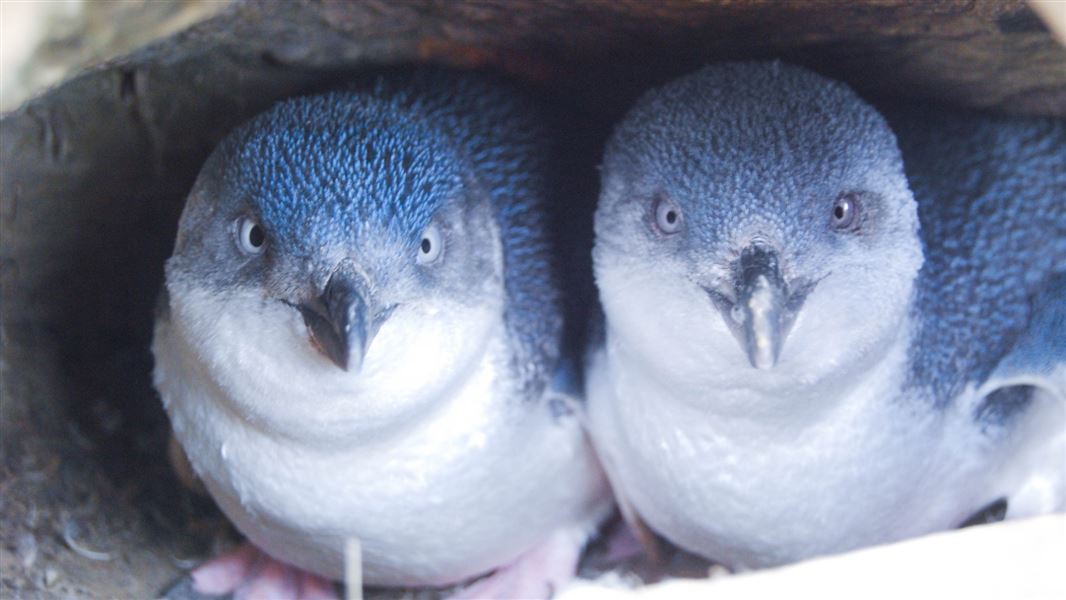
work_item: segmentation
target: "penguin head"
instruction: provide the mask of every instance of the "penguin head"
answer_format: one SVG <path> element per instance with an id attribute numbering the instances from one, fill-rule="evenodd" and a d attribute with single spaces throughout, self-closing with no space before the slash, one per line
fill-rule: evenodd
<path id="1" fill-rule="evenodd" d="M 229 395 L 242 412 L 279 423 L 306 420 L 311 413 L 367 423 L 394 417 L 414 406 L 397 398 L 430 399 L 472 368 L 503 308 L 501 245 L 489 197 L 457 144 L 420 114 L 415 99 L 378 92 L 338 92 L 286 101 L 231 133 L 207 161 L 188 198 L 166 275 L 172 317 L 221 383 L 235 388 Z M 323 406 L 301 406 L 285 399 L 318 394 Z M 353 398 L 359 407 L 328 406 L 329 398 Z"/>
<path id="2" fill-rule="evenodd" d="M 862 360 L 898 331 L 921 260 L 916 204 L 907 183 L 895 137 L 880 115 L 846 86 L 800 68 L 776 63 L 742 63 L 711 66 L 646 94 L 617 127 L 607 146 L 602 171 L 602 190 L 596 217 L 595 266 L 611 334 L 645 349 L 654 367 L 698 381 L 758 372 L 763 381 L 819 378 L 841 364 Z"/>

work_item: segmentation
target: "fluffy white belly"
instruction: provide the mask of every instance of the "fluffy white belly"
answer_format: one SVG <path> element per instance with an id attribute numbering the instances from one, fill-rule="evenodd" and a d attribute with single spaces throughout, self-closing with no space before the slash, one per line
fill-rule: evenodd
<path id="1" fill-rule="evenodd" d="M 987 464 L 987 453 L 970 420 L 963 418 L 966 408 L 938 413 L 919 401 L 909 402 L 888 392 L 899 387 L 889 367 L 874 369 L 840 399 L 830 403 L 797 396 L 785 415 L 725 414 L 715 412 L 715 389 L 706 390 L 706 402 L 679 402 L 637 364 L 607 356 L 606 350 L 595 355 L 588 379 L 591 432 L 613 486 L 650 526 L 684 548 L 737 567 L 768 566 L 912 536 L 957 525 L 982 504 L 995 499 Z M 745 401 L 760 403 L 758 392 L 733 389 L 732 394 L 749 394 Z M 821 406 L 805 412 L 804 403 Z"/>
<path id="2" fill-rule="evenodd" d="M 356 536 L 362 544 L 365 582 L 380 585 L 445 585 L 482 573 L 516 558 L 552 529 L 565 526 L 592 526 L 608 507 L 604 480 L 575 417 L 553 418 L 544 403 L 505 397 L 497 373 L 504 367 L 488 356 L 466 383 L 417 419 L 397 425 L 386 434 L 340 446 L 309 444 L 265 430 L 236 414 L 219 396 L 222 392 L 177 340 L 164 332 L 156 338 L 157 385 L 167 407 L 175 433 L 195 469 L 225 513 L 251 541 L 275 557 L 327 577 L 339 578 L 343 571 L 343 548 L 347 539 Z M 291 398 L 313 410 L 315 398 Z"/>

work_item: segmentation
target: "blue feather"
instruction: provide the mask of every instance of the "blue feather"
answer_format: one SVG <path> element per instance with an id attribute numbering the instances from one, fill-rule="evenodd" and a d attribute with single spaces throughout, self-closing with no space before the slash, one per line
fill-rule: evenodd
<path id="1" fill-rule="evenodd" d="M 888 111 L 903 153 L 905 168 L 918 204 L 925 261 L 918 277 L 912 316 L 917 325 L 911 362 L 911 384 L 929 388 L 939 407 L 947 404 L 968 384 L 982 385 L 1010 351 L 1050 339 L 1051 333 L 1032 330 L 1033 324 L 1056 313 L 1060 321 L 1063 302 L 1061 274 L 1066 272 L 1066 122 L 1049 119 L 1027 119 L 951 112 L 945 109 Z M 1034 311 L 1034 301 L 1051 293 L 1057 298 L 1042 301 L 1055 310 Z M 1048 347 L 1062 361 L 1062 329 L 1057 332 L 1058 348 Z"/>
<path id="2" fill-rule="evenodd" d="M 223 181 L 258 206 L 263 224 L 287 251 L 319 246 L 323 241 L 349 239 L 368 226 L 386 229 L 397 239 L 415 240 L 460 178 L 460 166 L 453 160 L 438 160 L 452 155 L 452 142 L 441 128 L 434 127 L 422 119 L 414 119 L 391 98 L 348 92 L 336 92 L 286 101 L 256 119 L 228 138 L 222 151 L 233 158 L 227 161 Z"/>
<path id="3" fill-rule="evenodd" d="M 997 380 L 1013 380 L 1051 376 L 1055 368 L 1066 363 L 1066 273 L 1059 272 L 1051 280 L 1042 293 L 1032 301 L 1031 316 L 1027 328 L 1016 339 L 1009 354 L 1000 361 L 990 379 Z"/>

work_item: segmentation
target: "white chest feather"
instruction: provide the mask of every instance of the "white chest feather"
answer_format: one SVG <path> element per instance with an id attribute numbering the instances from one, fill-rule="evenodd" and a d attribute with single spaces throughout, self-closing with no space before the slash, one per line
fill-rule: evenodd
<path id="1" fill-rule="evenodd" d="M 239 322 L 238 311 L 216 310 L 211 344 L 193 343 L 203 316 L 175 314 L 171 323 L 158 325 L 155 342 L 156 380 L 179 441 L 215 499 L 243 533 L 275 557 L 329 577 L 340 577 L 345 540 L 359 537 L 364 553 L 364 578 L 369 583 L 387 585 L 437 585 L 455 582 L 504 564 L 532 546 L 544 531 L 567 524 L 591 523 L 605 509 L 602 478 L 575 419 L 553 419 L 542 401 L 522 401 L 509 386 L 502 322 L 492 319 L 473 349 L 448 334 L 449 323 L 404 332 L 404 319 L 390 319 L 369 352 L 364 372 L 348 376 L 308 349 L 296 315 L 278 332 L 250 335 L 256 324 Z M 459 371 L 443 376 L 440 366 Z M 216 356 L 211 348 L 230 348 Z M 223 339 L 231 334 L 248 340 Z"/>
<path id="2" fill-rule="evenodd" d="M 899 395 L 903 342 L 869 371 L 851 381 L 839 381 L 836 389 L 819 388 L 810 395 L 797 390 L 790 398 L 763 392 L 757 382 L 741 387 L 704 388 L 700 398 L 650 373 L 638 357 L 610 342 L 593 360 L 589 380 L 589 408 L 592 433 L 612 483 L 648 524 L 686 548 L 734 566 L 766 566 L 908 537 L 957 525 L 985 502 L 995 499 L 997 476 L 988 465 L 985 441 L 977 434 L 970 418 L 973 404 L 944 412 L 931 411 L 925 399 Z M 777 414 L 769 414 L 759 406 L 777 406 Z M 748 402 L 750 411 L 736 410 Z M 760 373 L 748 367 L 754 378 Z"/>

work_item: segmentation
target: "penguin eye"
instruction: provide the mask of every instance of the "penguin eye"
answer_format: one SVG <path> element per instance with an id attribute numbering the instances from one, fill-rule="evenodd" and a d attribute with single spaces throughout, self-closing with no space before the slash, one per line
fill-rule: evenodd
<path id="1" fill-rule="evenodd" d="M 248 254 L 254 255 L 262 253 L 265 247 L 266 241 L 266 235 L 265 231 L 261 225 L 253 219 L 246 217 L 242 217 L 238 222 L 238 244 L 241 250 Z"/>
<path id="2" fill-rule="evenodd" d="M 431 224 L 423 231 L 417 254 L 417 262 L 422 265 L 427 265 L 437 261 L 443 250 L 443 239 L 439 229 L 436 224 Z"/>
<path id="3" fill-rule="evenodd" d="M 682 223 L 682 214 L 680 208 L 672 201 L 665 197 L 661 197 L 656 200 L 654 207 L 654 219 L 655 227 L 660 233 L 669 235 L 680 231 Z"/>
<path id="4" fill-rule="evenodd" d="M 849 192 L 843 194 L 836 199 L 833 205 L 830 217 L 830 224 L 833 229 L 841 231 L 848 231 L 856 229 L 859 221 L 859 215 L 861 208 L 860 202 L 857 194 Z"/>

